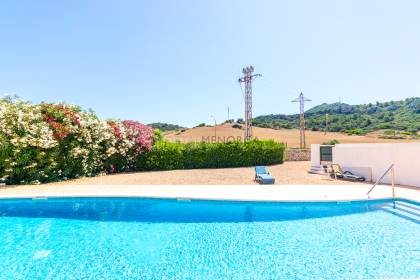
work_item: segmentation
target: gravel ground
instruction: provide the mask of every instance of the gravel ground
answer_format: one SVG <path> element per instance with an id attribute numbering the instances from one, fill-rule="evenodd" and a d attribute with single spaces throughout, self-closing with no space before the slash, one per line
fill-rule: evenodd
<path id="1" fill-rule="evenodd" d="M 154 185 L 216 185 L 220 184 L 227 185 L 257 184 L 253 181 L 254 177 L 254 167 L 244 167 L 242 168 L 201 169 L 163 171 L 141 172 L 100 176 L 91 178 L 83 178 L 64 182 L 52 183 L 56 185 L 143 185 L 147 184 Z M 311 166 L 308 160 L 303 162 L 286 162 L 283 164 L 268 166 L 268 170 L 276 179 L 276 184 L 283 185 L 301 185 L 305 184 L 312 185 L 348 185 L 353 183 L 348 181 L 333 180 L 324 175 L 308 174 L 307 172 Z"/>

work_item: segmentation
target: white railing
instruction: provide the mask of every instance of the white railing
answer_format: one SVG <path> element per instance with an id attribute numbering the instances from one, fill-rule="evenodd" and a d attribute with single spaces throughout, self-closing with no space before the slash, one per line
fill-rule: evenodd
<path id="1" fill-rule="evenodd" d="M 366 195 L 369 196 L 369 195 L 373 190 L 381 181 L 386 175 L 389 171 L 391 171 L 391 175 L 392 189 L 392 196 L 394 199 L 395 195 L 395 177 L 394 164 L 391 164 L 391 165 L 383 174 L 374 184 L 369 190 Z"/>

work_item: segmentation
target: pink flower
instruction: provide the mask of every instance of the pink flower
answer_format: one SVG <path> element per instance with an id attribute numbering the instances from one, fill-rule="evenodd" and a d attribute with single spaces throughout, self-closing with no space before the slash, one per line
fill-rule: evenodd
<path id="1" fill-rule="evenodd" d="M 137 146 L 138 150 L 139 153 L 144 150 L 149 150 L 152 148 L 153 140 L 153 128 L 149 126 L 143 124 L 136 121 L 130 120 L 125 120 L 127 121 L 123 121 L 123 125 L 128 129 L 129 133 L 128 138 L 134 140 Z"/>

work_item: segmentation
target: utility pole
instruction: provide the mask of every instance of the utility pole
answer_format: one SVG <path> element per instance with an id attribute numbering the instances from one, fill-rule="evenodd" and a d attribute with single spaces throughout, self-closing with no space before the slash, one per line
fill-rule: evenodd
<path id="1" fill-rule="evenodd" d="M 230 121 L 230 115 L 229 112 L 230 114 L 229 110 L 229 106 L 227 106 L 227 121 Z"/>
<path id="2" fill-rule="evenodd" d="M 302 92 L 301 92 L 298 98 L 291 101 L 294 102 L 299 102 L 300 104 L 300 148 L 302 149 L 306 148 L 305 129 L 305 124 L 304 109 L 304 105 L 305 101 L 312 101 L 304 96 Z"/>
<path id="3" fill-rule="evenodd" d="M 217 138 L 215 137 L 217 136 L 216 131 L 216 127 L 217 125 L 215 117 L 213 115 L 209 116 L 214 119 L 214 132 L 215 142 Z"/>
<path id="4" fill-rule="evenodd" d="M 339 112 L 341 115 L 342 111 L 341 98 L 340 96 L 339 98 Z"/>
<path id="5" fill-rule="evenodd" d="M 244 75 L 244 76 L 238 79 L 239 84 L 244 83 L 245 85 L 245 122 L 244 141 L 248 140 L 252 138 L 252 82 L 256 77 L 260 77 L 263 75 L 259 74 L 252 74 L 254 71 L 253 65 L 248 67 L 244 67 L 242 71 Z"/>

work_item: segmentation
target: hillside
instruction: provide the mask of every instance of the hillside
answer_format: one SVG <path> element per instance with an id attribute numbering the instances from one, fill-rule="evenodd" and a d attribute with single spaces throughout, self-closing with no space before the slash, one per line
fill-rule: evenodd
<path id="1" fill-rule="evenodd" d="M 325 131 L 326 114 L 328 114 L 328 130 L 334 132 L 342 132 L 361 135 L 378 130 L 388 129 L 402 131 L 408 134 L 416 134 L 420 129 L 420 97 L 416 97 L 398 101 L 393 101 L 373 104 L 357 105 L 351 105 L 343 103 L 323 104 L 310 109 L 305 112 L 306 128 L 313 131 Z M 253 120 L 253 124 L 258 127 L 279 129 L 282 128 L 299 128 L 299 114 L 289 115 L 278 114 L 276 115 L 266 115 L 257 117 Z"/>
<path id="2" fill-rule="evenodd" d="M 158 129 L 162 131 L 166 131 L 179 130 L 184 129 L 184 127 L 178 125 L 166 123 L 162 123 L 158 122 L 157 123 L 153 123 L 149 124 L 147 124 L 155 129 Z"/>
<path id="3" fill-rule="evenodd" d="M 351 135 L 335 132 L 329 132 L 325 136 L 323 132 L 317 131 L 306 131 L 306 137 L 307 145 L 314 144 L 318 144 L 335 139 L 342 143 L 348 143 L 399 142 L 406 142 L 411 140 L 393 139 L 385 139 L 379 138 L 377 134 L 368 134 L 363 136 Z M 253 130 L 254 136 L 260 139 L 272 139 L 281 142 L 287 143 L 288 147 L 299 147 L 299 129 L 276 129 L 254 127 Z M 214 127 L 203 126 L 205 127 L 197 127 L 183 131 L 170 131 L 165 133 L 165 138 L 170 141 L 188 142 L 193 141 L 197 142 L 204 141 L 211 141 L 211 137 L 215 135 L 215 131 Z M 242 139 L 243 135 L 243 130 L 238 128 L 233 128 L 231 123 L 216 126 L 216 134 L 219 141 L 230 141 L 234 139 Z"/>

